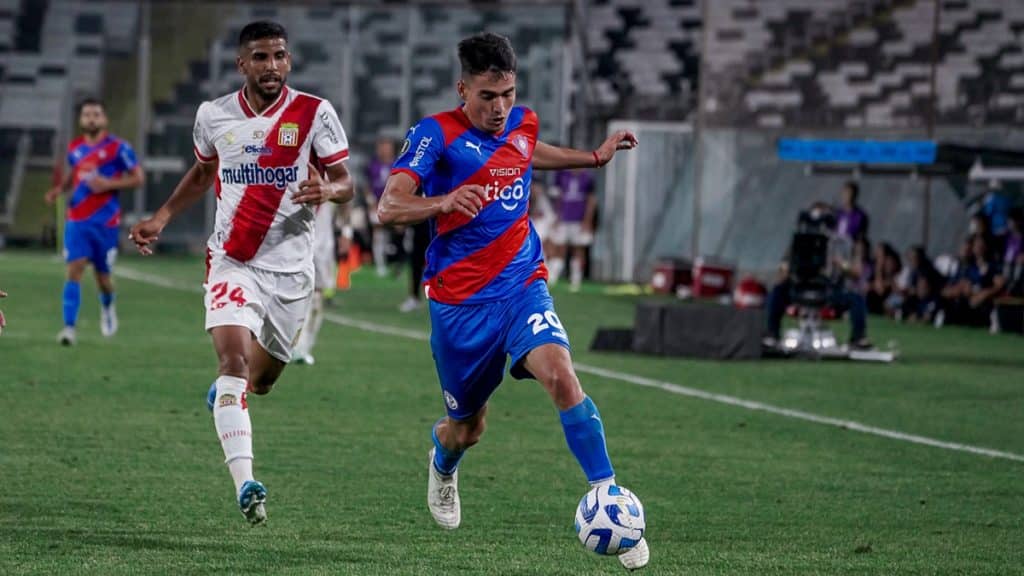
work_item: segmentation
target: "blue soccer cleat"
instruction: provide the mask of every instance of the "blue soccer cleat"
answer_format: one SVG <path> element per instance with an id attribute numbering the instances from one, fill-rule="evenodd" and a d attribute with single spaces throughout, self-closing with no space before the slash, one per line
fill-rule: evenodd
<path id="1" fill-rule="evenodd" d="M 267 496 L 267 491 L 263 484 L 255 480 L 245 481 L 239 492 L 238 499 L 239 506 L 242 513 L 249 522 L 254 525 L 258 525 L 266 521 L 265 503 Z"/>
<path id="2" fill-rule="evenodd" d="M 213 412 L 216 395 L 216 381 L 210 385 L 207 396 L 206 401 L 207 406 L 209 411 Z"/>

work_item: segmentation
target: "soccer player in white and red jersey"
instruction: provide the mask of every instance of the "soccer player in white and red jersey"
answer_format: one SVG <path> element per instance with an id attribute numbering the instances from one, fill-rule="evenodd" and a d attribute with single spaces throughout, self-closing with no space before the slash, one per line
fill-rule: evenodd
<path id="1" fill-rule="evenodd" d="M 347 138 L 332 104 L 326 100 L 286 87 L 291 62 L 285 29 L 277 23 L 261 21 L 248 24 L 240 33 L 237 66 L 245 81 L 241 90 L 202 104 L 197 111 L 194 134 L 196 160 L 164 205 L 150 218 L 135 225 L 130 236 L 142 254 L 149 254 L 165 225 L 215 186 L 218 200 L 215 228 L 208 242 L 207 273 L 205 284 L 206 330 L 210 333 L 219 362 L 219 375 L 211 389 L 213 418 L 243 515 L 255 525 L 265 520 L 266 488 L 253 477 L 252 429 L 247 403 L 246 393 L 267 394 L 291 357 L 291 347 L 306 316 L 314 288 L 312 249 L 316 205 L 326 202 L 345 203 L 353 198 L 352 182 L 344 162 L 348 157 Z M 313 151 L 326 169 L 326 180 L 308 165 Z"/>
<path id="2" fill-rule="evenodd" d="M 618 151 L 634 149 L 638 141 L 631 132 L 616 132 L 593 152 L 556 147 L 538 140 L 539 120 L 535 111 L 515 105 L 516 57 L 507 37 L 485 32 L 460 41 L 458 50 L 462 73 L 457 88 L 462 106 L 424 119 L 411 128 L 377 209 L 382 224 L 403 226 L 430 219 L 436 234 L 428 249 L 424 283 L 431 319 L 431 346 L 447 412 L 433 427 L 428 474 L 428 508 L 438 525 L 453 530 L 462 523 L 457 468 L 465 452 L 479 441 L 485 429 L 489 397 L 502 382 L 507 364 L 512 377 L 538 379 L 557 408 L 568 445 L 591 485 L 615 484 L 615 473 L 607 451 L 603 425 L 595 403 L 585 394 L 572 366 L 567 331 L 560 321 L 544 280 L 548 277 L 539 239 L 527 215 L 533 171 L 606 165 Z M 643 537 L 617 558 L 630 570 L 645 566 L 649 559 L 649 548 Z"/>

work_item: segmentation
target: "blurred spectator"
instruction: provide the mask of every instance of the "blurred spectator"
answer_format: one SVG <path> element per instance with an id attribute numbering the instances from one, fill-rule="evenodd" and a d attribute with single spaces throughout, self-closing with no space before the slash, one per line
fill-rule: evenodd
<path id="1" fill-rule="evenodd" d="M 588 249 L 593 240 L 596 205 L 596 198 L 594 192 L 594 180 L 588 170 L 563 170 L 555 174 L 555 186 L 558 190 L 557 214 L 558 220 L 552 235 L 553 255 L 551 261 L 549 283 L 553 284 L 557 282 L 564 268 L 567 248 L 572 247 L 570 266 L 570 279 L 572 291 L 578 290 L 582 281 Z"/>
<path id="2" fill-rule="evenodd" d="M 911 248 L 907 253 L 906 279 L 902 305 L 899 315 L 903 320 L 930 322 L 938 305 L 939 297 L 944 284 L 944 279 L 935 267 L 923 246 L 918 245 Z"/>
<path id="3" fill-rule="evenodd" d="M 941 311 L 936 320 L 936 326 L 944 323 L 977 326 L 988 326 L 992 320 L 993 304 L 996 296 L 1000 294 L 1005 283 L 1004 279 L 1000 274 L 998 263 L 993 260 L 984 235 L 976 235 L 966 242 L 970 250 L 966 263 L 962 263 L 958 270 L 957 276 L 951 278 L 942 292 Z"/>
<path id="4" fill-rule="evenodd" d="M 553 205 L 549 196 L 546 185 L 536 176 L 531 186 L 529 207 L 529 216 L 537 233 L 541 240 L 546 261 L 550 261 L 553 256 L 551 241 L 552 230 L 557 220 Z"/>
<path id="5" fill-rule="evenodd" d="M 995 299 L 995 317 L 996 323 L 994 327 L 1001 331 L 1024 334 L 1024 252 L 1018 250 L 1012 260 L 1005 261 L 1002 276 L 1005 282 L 1005 289 L 1002 295 Z"/>
<path id="6" fill-rule="evenodd" d="M 1009 213 L 1007 221 L 1007 232 L 1005 238 L 1003 256 L 1003 263 L 1004 267 L 1008 266 L 1016 261 L 1021 252 L 1024 247 L 1024 208 L 1019 207 L 1014 209 Z"/>
<path id="7" fill-rule="evenodd" d="M 367 211 L 372 229 L 371 247 L 375 266 L 378 276 L 387 276 L 388 268 L 388 254 L 396 251 L 393 245 L 393 234 L 401 238 L 404 230 L 393 230 L 380 224 L 377 218 L 377 204 L 382 195 L 393 164 L 396 156 L 395 143 L 391 138 L 379 137 L 376 143 L 374 158 L 368 163 L 366 171 L 366 186 L 364 186 L 364 195 L 367 206 Z"/>
<path id="8" fill-rule="evenodd" d="M 982 200 L 980 211 L 987 219 L 990 225 L 991 235 L 998 237 L 1002 237 L 1007 233 L 1009 216 L 1011 203 L 1009 197 L 1000 190 L 998 182 L 992 182 Z"/>
<path id="9" fill-rule="evenodd" d="M 968 237 L 973 238 L 979 236 L 983 237 L 987 247 L 990 252 L 989 257 L 995 252 L 995 239 L 992 233 L 990 221 L 986 215 L 980 211 L 972 214 L 969 221 L 968 228 Z"/>
<path id="10" fill-rule="evenodd" d="M 874 272 L 869 290 L 866 296 L 868 311 L 875 314 L 891 314 L 900 306 L 897 280 L 903 267 L 899 254 L 889 243 L 881 242 L 875 246 L 874 257 Z M 898 298 L 892 298 L 895 294 Z"/>
<path id="11" fill-rule="evenodd" d="M 851 346 L 858 349 L 868 349 L 873 346 L 867 337 L 866 308 L 864 296 L 851 287 L 861 280 L 864 273 L 863 262 L 863 246 L 858 250 L 856 242 L 849 254 L 854 256 L 843 256 L 840 251 L 830 250 L 832 261 L 830 270 L 827 261 L 819 273 L 827 278 L 828 288 L 827 300 L 829 305 L 848 312 L 851 328 L 849 341 Z M 773 348 L 778 345 L 781 333 L 781 324 L 787 308 L 794 302 L 794 286 L 809 279 L 796 277 L 800 272 L 790 269 L 790 261 L 793 256 L 791 246 L 780 268 L 780 280 L 769 293 L 766 302 L 766 329 L 762 344 Z M 798 216 L 797 233 L 822 234 L 830 235 L 834 222 L 828 209 L 820 203 L 814 203 L 811 208 Z M 861 263 L 853 259 L 860 249 Z M 861 236 L 861 243 L 866 245 L 866 240 Z"/>
<path id="12" fill-rule="evenodd" d="M 852 279 L 850 284 L 852 290 L 862 295 L 866 295 L 870 289 L 875 267 L 872 257 L 871 246 L 870 242 L 865 235 L 854 241 L 852 255 L 852 265 L 856 267 L 856 277 Z"/>
<path id="13" fill-rule="evenodd" d="M 836 233 L 840 236 L 855 240 L 868 237 L 869 221 L 868 216 L 858 203 L 859 191 L 859 185 L 853 181 L 847 181 L 844 186 L 842 192 L 842 204 L 836 212 Z"/>
<path id="14" fill-rule="evenodd" d="M 409 252 L 410 276 L 409 294 L 405 301 L 400 305 L 399 310 L 404 313 L 411 312 L 421 307 L 423 294 L 422 278 L 426 262 L 426 252 L 431 240 L 431 228 L 429 220 L 408 227 L 407 237 L 410 242 Z"/>

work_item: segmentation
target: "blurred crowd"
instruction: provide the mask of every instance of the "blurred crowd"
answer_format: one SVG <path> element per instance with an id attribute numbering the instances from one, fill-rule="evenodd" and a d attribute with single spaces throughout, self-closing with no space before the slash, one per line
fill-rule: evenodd
<path id="1" fill-rule="evenodd" d="M 1005 330 L 1020 332 L 1020 308 L 1024 303 L 1024 254 L 1022 250 L 1022 231 L 1024 227 L 1024 208 L 1013 205 L 1008 195 L 993 187 L 974 204 L 967 233 L 960 243 L 956 254 L 930 255 L 922 245 L 911 246 L 901 251 L 886 241 L 872 242 L 868 215 L 858 203 L 858 184 L 849 181 L 843 188 L 841 204 L 835 207 L 821 206 L 817 208 L 831 211 L 834 236 L 840 246 L 849 246 L 845 256 L 837 255 L 833 264 L 842 271 L 847 288 L 863 297 L 868 313 L 884 315 L 908 322 L 925 322 L 940 326 L 951 324 L 986 327 L 994 332 Z"/>

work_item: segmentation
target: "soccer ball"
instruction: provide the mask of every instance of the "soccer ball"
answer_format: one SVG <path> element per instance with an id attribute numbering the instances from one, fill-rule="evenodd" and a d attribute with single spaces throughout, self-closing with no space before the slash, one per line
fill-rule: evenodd
<path id="1" fill-rule="evenodd" d="M 643 537 L 645 529 L 645 514 L 639 498 L 625 488 L 615 485 L 604 485 L 595 487 L 585 494 L 581 500 L 575 514 L 575 529 L 582 544 L 589 550 L 602 555 L 616 555 L 624 553 L 635 546 Z"/>

